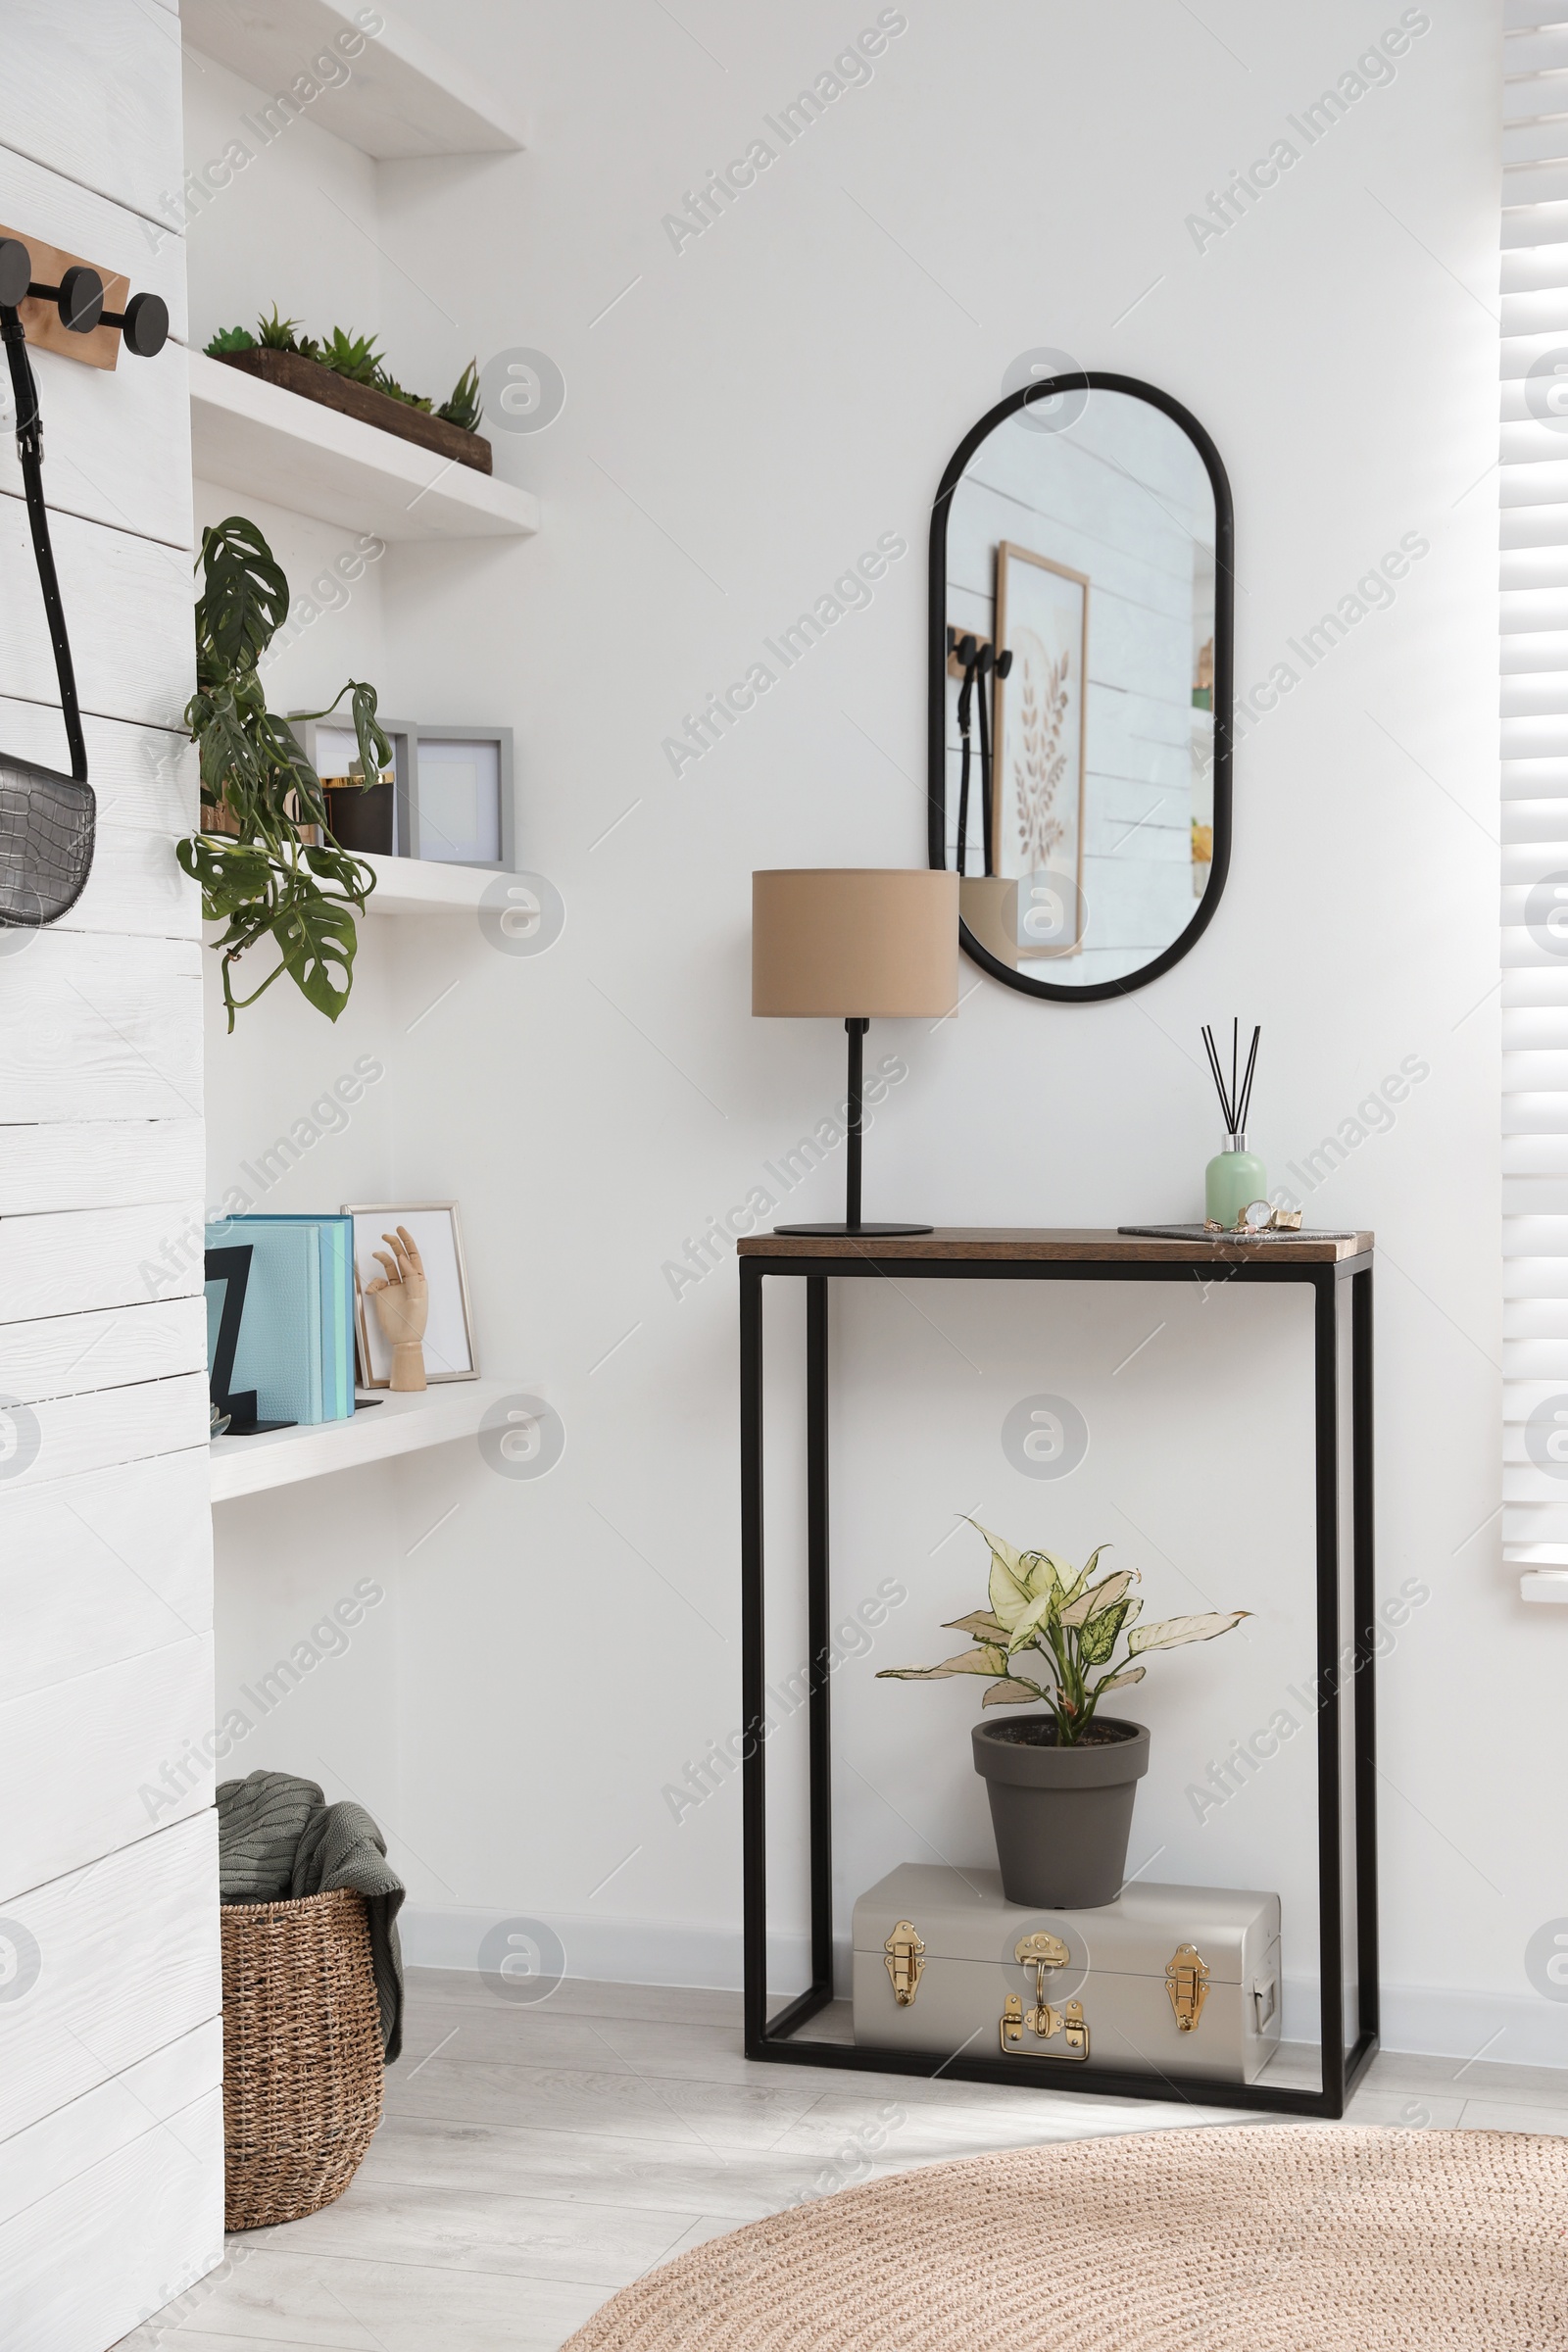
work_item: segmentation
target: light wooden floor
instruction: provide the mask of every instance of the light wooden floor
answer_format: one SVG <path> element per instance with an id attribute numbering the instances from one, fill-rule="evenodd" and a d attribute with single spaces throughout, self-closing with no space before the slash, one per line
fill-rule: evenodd
<path id="1" fill-rule="evenodd" d="M 569 1983 L 537 2007 L 502 2003 L 476 1975 L 411 1971 L 405 2057 L 388 2075 L 387 2113 L 362 2170 L 342 2199 L 305 2222 L 229 2238 L 227 2267 L 124 2344 L 205 2352 L 551 2352 L 616 2288 L 683 2249 L 834 2186 L 928 2162 L 1053 2138 L 1255 2121 L 1230 2112 L 970 2084 L 748 2064 L 741 2054 L 738 1995 Z M 1568 2134 L 1568 2072 L 1384 2055 L 1356 2097 L 1349 2120 L 1413 2128 L 1465 2126 Z"/>

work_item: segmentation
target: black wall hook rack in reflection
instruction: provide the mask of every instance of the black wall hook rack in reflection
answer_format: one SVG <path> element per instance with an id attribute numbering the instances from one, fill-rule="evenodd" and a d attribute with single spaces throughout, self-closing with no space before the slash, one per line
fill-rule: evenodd
<path id="1" fill-rule="evenodd" d="M 85 336 L 101 326 L 119 329 L 125 349 L 136 357 L 153 357 L 161 350 L 169 337 L 169 311 L 161 296 L 145 292 L 130 296 L 122 313 L 106 311 L 104 282 L 99 272 L 86 265 L 68 268 L 57 285 L 33 281 L 31 252 L 19 238 L 0 238 L 0 309 L 15 310 L 25 298 L 54 302 L 65 329 Z"/>

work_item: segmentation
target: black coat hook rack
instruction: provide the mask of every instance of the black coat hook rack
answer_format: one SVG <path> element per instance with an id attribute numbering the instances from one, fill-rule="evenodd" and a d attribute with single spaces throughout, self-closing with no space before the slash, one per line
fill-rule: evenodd
<path id="1" fill-rule="evenodd" d="M 106 310 L 106 289 L 102 274 L 88 264 L 73 264 L 60 272 L 57 283 L 33 279 L 33 253 L 19 237 L 0 235 L 0 310 L 17 310 L 24 300 L 47 301 L 55 306 L 62 326 L 72 335 L 88 336 L 101 326 L 119 330 L 123 348 L 136 357 L 150 358 L 160 352 L 168 339 L 170 324 L 168 307 L 160 296 L 146 291 L 129 296 L 122 311 Z"/>

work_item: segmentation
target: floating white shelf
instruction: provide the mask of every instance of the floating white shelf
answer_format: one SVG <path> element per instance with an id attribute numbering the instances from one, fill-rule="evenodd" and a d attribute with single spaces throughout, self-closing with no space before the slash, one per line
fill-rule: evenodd
<path id="1" fill-rule="evenodd" d="M 193 472 L 197 477 L 300 513 L 395 542 L 532 536 L 540 526 L 540 504 L 532 494 L 194 351 L 189 357 Z"/>
<path id="2" fill-rule="evenodd" d="M 380 1391 L 380 1401 L 346 1420 L 272 1432 L 250 1438 L 222 1437 L 211 1442 L 211 1499 L 216 1503 L 474 1435 L 486 1411 L 501 1399 L 530 1392 L 528 1383 L 481 1380 L 442 1384 L 417 1395 L 396 1396 Z"/>
<path id="3" fill-rule="evenodd" d="M 377 160 L 520 150 L 523 140 L 485 85 L 409 27 L 385 18 L 380 32 L 367 40 L 349 10 L 328 0 L 183 0 L 180 23 L 184 40 L 272 97 L 289 91 L 322 50 L 335 50 L 348 68 L 347 77 L 311 100 L 307 118 Z M 350 58 L 341 41 L 358 39 L 364 45 Z"/>
<path id="4" fill-rule="evenodd" d="M 1568 1568 L 1528 1570 L 1520 1576 L 1521 1596 L 1525 1601 L 1568 1604 Z"/>
<path id="5" fill-rule="evenodd" d="M 364 862 L 374 868 L 378 885 L 368 901 L 368 912 L 386 915 L 425 913 L 476 916 L 485 889 L 500 878 L 495 870 L 448 863 L 364 853 Z"/>

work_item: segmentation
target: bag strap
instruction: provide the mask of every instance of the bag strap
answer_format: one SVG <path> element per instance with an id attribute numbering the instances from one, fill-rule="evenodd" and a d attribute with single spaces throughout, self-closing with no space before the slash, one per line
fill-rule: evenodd
<path id="1" fill-rule="evenodd" d="M 42 446 L 41 423 L 36 387 L 26 350 L 24 328 L 16 308 L 0 306 L 0 337 L 5 343 L 16 406 L 16 439 L 36 564 L 60 689 L 62 711 L 71 754 L 73 779 L 85 783 L 88 771 L 72 656 L 53 557 L 41 474 Z"/>

